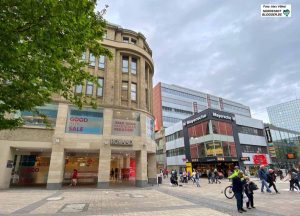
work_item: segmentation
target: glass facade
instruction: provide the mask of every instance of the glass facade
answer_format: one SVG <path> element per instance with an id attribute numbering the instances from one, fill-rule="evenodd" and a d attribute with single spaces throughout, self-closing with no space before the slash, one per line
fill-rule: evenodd
<path id="1" fill-rule="evenodd" d="M 268 115 L 270 120 L 270 123 L 279 127 L 300 132 L 300 99 L 296 99 L 298 100 L 295 100 L 280 104 L 272 106 L 267 108 Z"/>
<path id="2" fill-rule="evenodd" d="M 300 159 L 300 133 L 287 130 L 281 128 L 275 127 L 270 126 L 271 142 L 268 143 L 270 154 L 271 157 L 274 165 L 280 168 L 284 168 L 288 169 L 293 167 L 297 162 L 298 159 Z"/>

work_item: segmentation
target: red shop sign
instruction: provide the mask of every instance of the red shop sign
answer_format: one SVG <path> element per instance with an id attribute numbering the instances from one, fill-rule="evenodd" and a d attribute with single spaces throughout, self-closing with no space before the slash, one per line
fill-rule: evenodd
<path id="1" fill-rule="evenodd" d="M 265 154 L 256 154 L 252 156 L 254 164 L 259 165 L 265 165 L 269 164 L 267 162 L 267 158 Z"/>

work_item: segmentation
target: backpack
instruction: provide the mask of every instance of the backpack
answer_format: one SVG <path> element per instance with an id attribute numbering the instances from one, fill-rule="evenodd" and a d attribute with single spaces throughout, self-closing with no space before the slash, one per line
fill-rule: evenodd
<path id="1" fill-rule="evenodd" d="M 250 190 L 255 191 L 253 190 L 258 190 L 259 189 L 257 185 L 253 182 L 252 181 L 249 185 Z"/>

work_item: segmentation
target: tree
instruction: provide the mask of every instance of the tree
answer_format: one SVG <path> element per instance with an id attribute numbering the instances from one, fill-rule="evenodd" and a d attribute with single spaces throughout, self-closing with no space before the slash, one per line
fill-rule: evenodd
<path id="1" fill-rule="evenodd" d="M 83 84 L 86 79 L 96 83 L 96 78 L 88 73 L 84 69 L 86 63 L 80 60 L 83 52 L 88 49 L 96 56 L 104 55 L 112 59 L 112 54 L 99 43 L 102 39 L 104 34 L 105 22 L 103 18 L 106 8 L 100 12 L 95 13 L 96 0 L 26 0 L 22 1 L 18 0 L 1 0 L 0 5 L 1 10 L 0 15 L 0 130 L 5 129 L 12 129 L 22 125 L 22 117 L 11 118 L 18 110 L 38 111 L 34 108 L 50 102 L 52 94 L 58 94 L 62 96 L 70 102 L 80 107 L 84 104 L 95 106 L 95 98 L 88 98 L 87 96 L 74 94 L 73 87 L 76 85 Z"/>

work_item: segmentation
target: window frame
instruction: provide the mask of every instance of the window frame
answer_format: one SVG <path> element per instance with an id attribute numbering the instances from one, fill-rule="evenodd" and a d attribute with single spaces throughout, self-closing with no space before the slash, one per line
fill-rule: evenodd
<path id="1" fill-rule="evenodd" d="M 85 95 L 90 96 L 94 95 L 93 94 L 94 87 L 94 83 L 90 81 L 86 81 L 86 88 Z M 91 87 L 91 94 L 88 93 L 88 88 Z"/>
<path id="2" fill-rule="evenodd" d="M 96 63 L 96 58 L 90 51 L 89 56 L 89 66 L 95 67 Z M 93 61 L 91 61 L 91 59 L 93 56 Z"/>
<path id="3" fill-rule="evenodd" d="M 128 83 L 129 85 L 128 81 L 122 81 L 121 92 L 121 100 L 128 100 Z M 123 93 L 126 91 L 126 98 L 123 97 Z M 125 85 L 123 84 L 126 84 L 126 88 L 127 89 L 123 88 Z"/>
<path id="4" fill-rule="evenodd" d="M 97 83 L 100 85 L 99 81 L 101 80 L 102 82 L 102 86 L 100 87 L 101 86 L 97 86 L 96 95 L 98 97 L 103 97 L 104 85 L 104 78 L 102 77 L 98 77 L 97 79 Z M 99 92 L 101 88 L 101 95 L 99 95 Z"/>
<path id="5" fill-rule="evenodd" d="M 129 73 L 129 56 L 122 56 L 122 73 Z M 124 63 L 125 62 L 127 62 L 127 66 L 125 68 Z"/>
<path id="6" fill-rule="evenodd" d="M 103 69 L 105 68 L 105 56 L 101 55 L 100 55 L 98 59 L 98 68 Z M 103 63 L 101 60 L 103 56 Z M 103 68 L 102 66 L 103 64 Z"/>
<path id="7" fill-rule="evenodd" d="M 131 83 L 130 88 L 130 97 L 131 101 L 137 101 L 137 83 Z M 132 87 L 135 87 L 135 89 L 132 89 Z M 133 98 L 134 95 L 134 100 Z"/>

